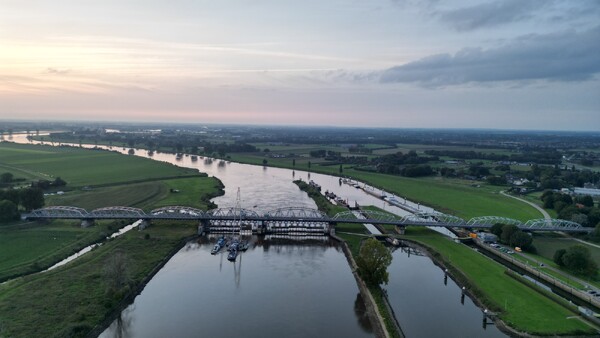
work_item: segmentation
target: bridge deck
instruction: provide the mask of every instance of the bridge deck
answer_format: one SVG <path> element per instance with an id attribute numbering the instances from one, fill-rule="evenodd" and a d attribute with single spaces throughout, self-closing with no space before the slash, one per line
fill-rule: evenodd
<path id="1" fill-rule="evenodd" d="M 249 210 L 228 208 L 224 209 L 217 209 L 206 212 L 188 207 L 175 206 L 161 208 L 147 213 L 140 209 L 124 207 L 113 207 L 97 209 L 89 212 L 83 209 L 72 207 L 50 207 L 36 210 L 22 216 L 26 219 L 67 219 L 90 220 L 119 219 L 168 220 L 190 220 L 190 221 L 219 223 L 218 226 L 239 226 L 240 222 L 260 224 L 279 224 L 285 226 L 299 226 L 307 224 L 325 224 L 348 223 L 360 224 L 367 223 L 381 225 L 443 227 L 451 227 L 471 229 L 475 228 L 482 229 L 491 228 L 494 224 L 507 222 L 527 231 L 553 231 L 576 232 L 589 232 L 593 228 L 586 228 L 576 223 L 562 220 L 552 220 L 538 219 L 525 222 L 495 216 L 477 217 L 467 221 L 454 216 L 438 213 L 427 213 L 417 214 L 401 217 L 386 213 L 369 211 L 360 211 L 364 219 L 360 219 L 351 213 L 343 212 L 331 217 L 313 209 L 292 208 L 280 209 L 261 215 Z"/>

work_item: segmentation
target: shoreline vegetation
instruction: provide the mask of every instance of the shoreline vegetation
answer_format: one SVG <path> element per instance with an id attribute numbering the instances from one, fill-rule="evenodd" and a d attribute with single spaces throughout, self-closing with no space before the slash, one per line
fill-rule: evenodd
<path id="1" fill-rule="evenodd" d="M 593 336 L 599 333 L 579 318 L 576 308 L 566 306 L 563 302 L 557 303 L 555 298 L 551 299 L 544 293 L 534 289 L 528 284 L 511 275 L 506 268 L 464 245 L 455 243 L 443 235 L 432 230 L 418 227 L 407 227 L 405 235 L 395 237 L 410 241 L 426 252 L 435 264 L 448 270 L 450 276 L 459 285 L 465 286 L 466 292 L 479 306 L 497 314 L 495 321 L 499 328 L 508 334 L 519 337 L 556 335 L 565 336 Z M 348 244 L 350 254 L 357 255 L 362 241 L 365 237 L 363 229 L 353 225 L 342 225 L 336 229 L 343 228 L 344 234 L 339 231 L 336 234 Z M 321 194 L 304 182 L 297 183 L 297 185 L 315 199 L 319 207 L 329 203 Z M 390 318 L 388 313 L 379 318 L 382 322 Z M 385 326 L 389 331 L 391 324 L 386 322 Z M 383 306 L 379 305 L 380 312 Z M 324 212 L 329 212 L 325 207 Z"/>
<path id="2" fill-rule="evenodd" d="M 364 182 L 378 189 L 384 189 L 390 193 L 405 197 L 413 202 L 430 206 L 442 212 L 468 219 L 478 216 L 496 215 L 513 218 L 524 221 L 543 217 L 538 211 L 529 205 L 500 194 L 501 187 L 483 185 L 478 187 L 473 185 L 472 181 L 434 177 L 413 178 L 380 173 L 376 173 L 355 169 L 355 165 L 350 164 L 334 165 L 327 165 L 304 158 L 293 159 L 285 158 L 265 158 L 264 154 L 242 153 L 231 152 L 226 158 L 229 161 L 246 164 L 318 173 L 354 179 Z M 68 142 L 73 142 L 73 140 L 64 140 L 55 137 L 53 143 Z M 177 153 L 168 149 L 159 149 L 162 153 Z M 43 136 L 35 136 L 33 140 L 42 141 Z M 93 140 L 84 139 L 88 145 L 93 145 Z M 98 142 L 98 144 L 108 146 L 108 142 Z M 429 187 L 426 191 L 422 188 L 424 183 Z M 114 144 L 114 148 L 128 147 Z M 50 142 L 46 137 L 43 142 Z M 148 151 L 142 148 L 135 148 L 140 150 Z M 225 158 L 217 156 L 215 158 Z"/>
<path id="3" fill-rule="evenodd" d="M 97 328 L 94 324 L 115 315 L 117 307 L 123 306 L 120 300 L 135 296 L 135 290 L 142 290 L 149 275 L 169 258 L 168 254 L 181 245 L 183 239 L 195 235 L 196 227 L 183 224 L 169 224 L 165 222 L 158 222 L 142 232 L 130 232 L 103 245 L 72 263 L 43 274 L 30 275 L 12 280 L 0 286 L 0 337 L 37 336 L 80 334 Z M 449 269 L 452 277 L 463 276 L 467 280 L 474 278 L 473 273 L 478 273 L 472 264 L 465 264 L 476 255 L 481 255 L 464 246 L 459 246 L 428 229 L 409 229 L 403 239 L 414 241 L 433 251 L 434 262 L 441 262 L 454 269 Z M 126 247 L 134 253 L 126 258 L 128 262 L 136 262 L 130 281 L 119 290 L 112 290 L 113 297 L 105 298 L 108 289 L 102 271 L 111 252 L 119 251 Z M 542 335 L 585 335 L 598 334 L 574 318 L 559 330 L 553 324 L 565 322 L 565 317 L 555 316 L 550 318 L 536 318 L 535 325 L 549 330 L 517 330 Z M 217 180 L 197 175 L 204 180 L 214 180 L 212 188 L 205 191 L 206 195 L 202 201 L 192 200 L 204 209 L 210 207 L 206 203 L 209 195 L 223 193 L 221 183 Z M 490 309 L 502 308 L 501 303 L 488 289 L 495 283 L 494 279 L 480 294 L 472 298 L 492 301 Z M 350 252 L 358 251 L 362 237 L 344 233 L 338 233 L 348 246 Z M 82 301 L 74 302 L 75 297 L 63 297 L 79 291 L 88 283 L 97 286 L 91 290 L 85 290 Z M 548 301 L 542 303 L 542 314 L 550 313 L 558 305 L 536 292 L 538 296 Z M 512 312 L 514 307 L 527 314 L 534 310 L 528 308 L 528 303 L 515 306 L 511 301 L 510 311 L 499 311 L 500 315 Z M 379 305 L 386 330 L 393 331 L 390 324 L 390 314 Z M 315 203 L 321 207 L 329 208 L 328 212 L 337 213 L 341 207 L 330 205 L 327 200 Z M 183 198 L 188 194 L 162 196 L 168 201 L 179 200 L 183 203 L 192 204 Z M 356 225 L 339 225 L 338 230 L 356 232 Z M 509 325 L 520 325 L 511 315 L 501 319 Z M 507 275 L 502 267 L 502 274 L 527 290 L 527 285 Z M 150 256 L 146 251 L 149 243 L 155 248 Z M 372 292 L 372 297 L 381 297 L 380 293 Z M 34 327 L 30 324 L 32 320 L 39 324 Z M 93 299 L 106 299 L 98 303 Z M 142 201 L 143 204 L 150 205 L 149 201 Z M 57 304 L 60 311 L 54 311 Z M 487 283 L 490 279 L 478 282 Z M 157 199 L 157 203 L 165 200 Z"/>
<path id="4" fill-rule="evenodd" d="M 0 226 L 0 242 L 3 258 L 0 262 L 0 278 L 8 281 L 0 285 L 0 337 L 59 337 L 84 336 L 103 330 L 135 297 L 158 270 L 191 238 L 197 236 L 197 224 L 190 222 L 157 221 L 143 231 L 132 230 L 116 238 L 105 238 L 131 222 L 119 221 L 101 221 L 91 227 L 81 228 L 78 222 L 55 221 L 50 223 L 28 222 Z M 29 172 L 55 176 L 59 173 L 68 183 L 69 191 L 63 195 L 47 196 L 47 205 L 75 205 L 89 210 L 115 204 L 150 209 L 168 205 L 187 205 L 206 210 L 215 207 L 209 199 L 224 194 L 222 182 L 193 170 L 151 160 L 107 152 L 0 143 L 0 161 Z M 103 243 L 70 263 L 46 272 L 38 273 L 82 248 L 94 243 Z M 115 257 L 120 255 L 126 268 L 118 279 L 107 272 Z M 96 167 L 92 172 L 73 170 L 81 160 Z M 83 185 L 94 189 L 80 189 Z M 77 187 L 70 182 L 79 182 Z M 32 151 L 37 155 L 31 159 Z M 16 274 L 13 269 L 21 269 Z"/>

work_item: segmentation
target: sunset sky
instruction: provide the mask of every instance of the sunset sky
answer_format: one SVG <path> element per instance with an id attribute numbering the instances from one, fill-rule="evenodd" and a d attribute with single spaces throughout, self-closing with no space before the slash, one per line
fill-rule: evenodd
<path id="1" fill-rule="evenodd" d="M 600 0 L 560 1 L 544 0 L 462 1 L 373 0 L 369 1 L 308 0 L 300 1 L 270 0 L 168 1 L 146 0 L 61 1 L 0 0 L 0 119 L 146 121 L 404 127 L 600 130 Z"/>

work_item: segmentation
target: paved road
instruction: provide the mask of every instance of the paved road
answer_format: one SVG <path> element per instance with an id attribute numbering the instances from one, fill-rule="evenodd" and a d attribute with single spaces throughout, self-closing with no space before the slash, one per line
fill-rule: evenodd
<path id="1" fill-rule="evenodd" d="M 541 213 L 545 219 L 552 219 L 552 218 L 548 213 L 548 212 L 538 205 L 534 203 L 518 197 L 508 194 L 503 191 L 500 192 L 500 193 L 505 196 L 516 199 L 523 202 L 528 204 L 533 207 Z"/>

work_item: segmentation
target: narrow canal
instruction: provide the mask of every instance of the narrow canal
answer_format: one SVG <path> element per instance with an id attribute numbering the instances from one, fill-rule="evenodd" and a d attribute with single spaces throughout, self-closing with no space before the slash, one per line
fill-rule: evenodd
<path id="1" fill-rule="evenodd" d="M 197 242 L 190 242 L 159 271 L 135 300 L 100 337 L 159 337 L 168 336 L 187 337 L 208 336 L 227 337 L 237 335 L 252 337 L 318 337 L 329 336 L 360 337 L 373 336 L 365 316 L 362 301 L 358 295 L 358 289 L 342 251 L 337 244 L 329 240 L 259 239 L 253 236 L 253 246 L 239 257 L 235 264 L 226 260 L 223 253 L 213 256 L 209 253 L 215 238 L 204 238 Z M 429 258 L 396 250 L 390 269 L 390 283 L 386 286 L 391 304 L 407 337 L 506 337 L 494 325 L 483 327 L 481 310 L 468 297 L 461 303 L 461 290 L 450 278 L 444 284 L 444 273 Z M 408 214 L 404 210 L 391 206 L 359 189 L 340 183 L 337 177 L 318 174 L 234 163 L 194 161 L 189 156 L 178 160 L 173 154 L 156 153 L 150 157 L 145 150 L 137 150 L 136 155 L 197 169 L 221 180 L 225 186 L 225 194 L 212 200 L 221 207 L 234 206 L 238 187 L 241 191 L 241 207 L 260 212 L 283 207 L 316 207 L 313 201 L 292 183 L 293 179 L 314 180 L 325 190 L 331 191 L 352 203 L 377 206 L 400 215 Z M 126 153 L 126 149 L 113 147 L 117 152 Z M 415 209 L 431 210 L 414 204 Z M 25 137 L 19 142 L 27 143 Z"/>

